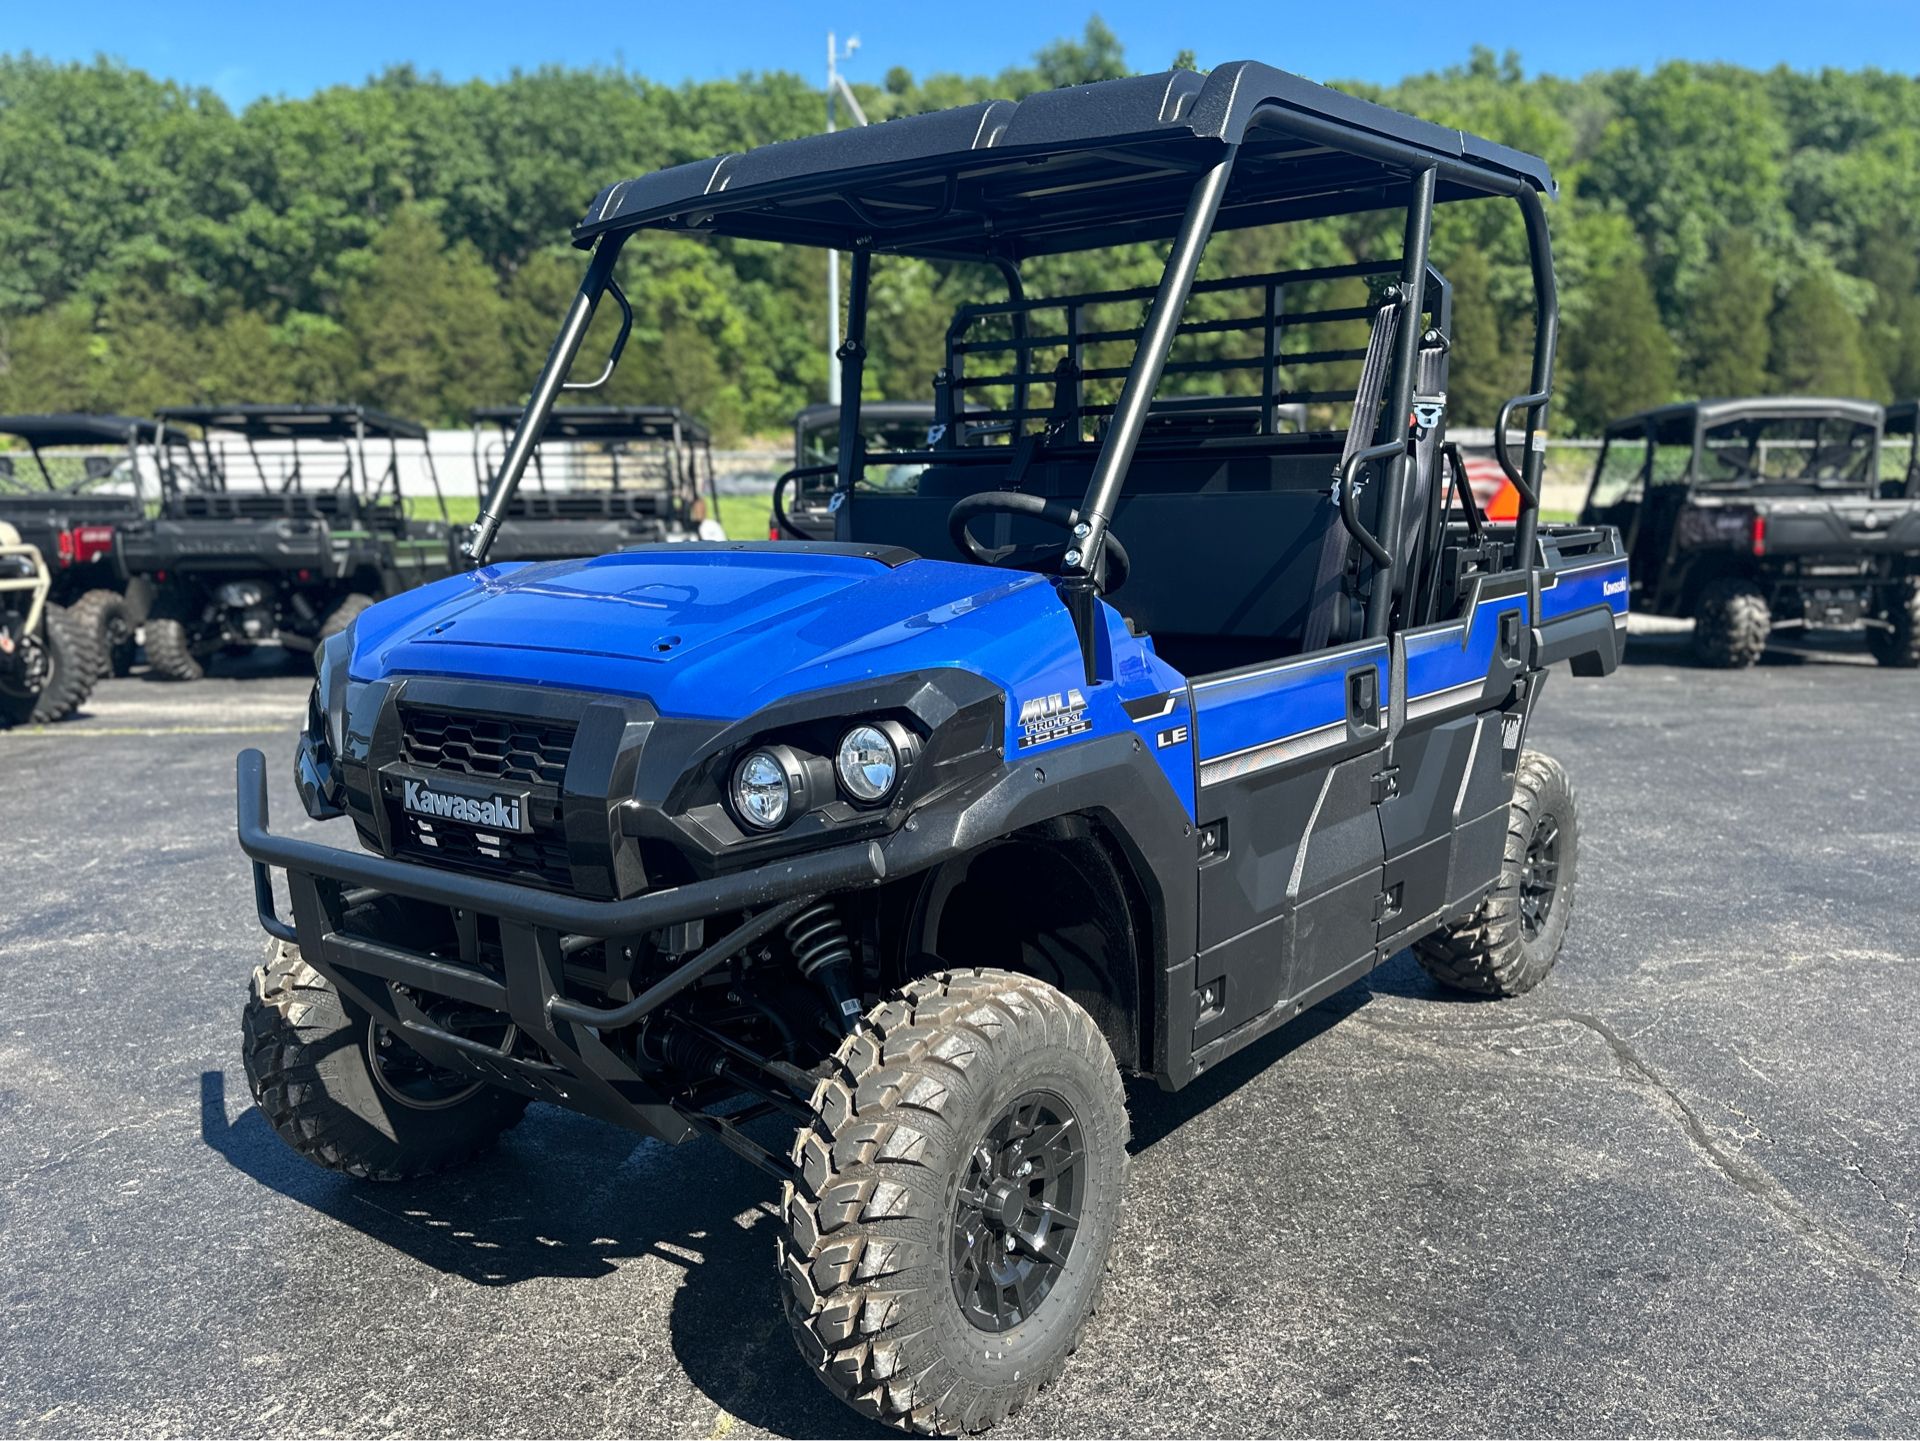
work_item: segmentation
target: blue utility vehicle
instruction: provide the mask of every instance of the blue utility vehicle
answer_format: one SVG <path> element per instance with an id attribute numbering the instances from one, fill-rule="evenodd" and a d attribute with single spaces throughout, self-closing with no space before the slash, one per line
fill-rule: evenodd
<path id="1" fill-rule="evenodd" d="M 830 540 L 666 545 L 576 561 L 478 569 L 378 604 L 323 647 L 297 774 L 311 816 L 347 818 L 359 850 L 271 832 L 262 757 L 239 758 L 239 826 L 271 947 L 245 1011 L 245 1060 L 259 1106 L 296 1151 L 359 1177 L 405 1177 L 468 1159 L 541 1099 L 670 1141 L 712 1136 L 781 1181 L 780 1284 L 799 1349 L 827 1385 L 866 1415 L 925 1433 L 977 1431 L 1005 1417 L 1061 1372 L 1108 1272 L 1128 1158 L 1123 1073 L 1179 1088 L 1407 946 L 1446 984 L 1502 995 L 1545 977 L 1567 932 L 1579 848 L 1574 793 L 1562 769 L 1526 744 L 1548 667 L 1610 671 L 1624 636 L 1627 566 L 1612 528 L 1539 524 L 1537 499 L 1557 318 L 1542 161 L 1249 63 L 1065 88 L 720 156 L 610 185 L 574 230 L 588 269 L 470 542 L 483 563 L 598 304 L 626 306 L 615 261 L 664 232 L 832 247 L 852 257 Z M 1530 251 L 1536 316 L 1530 390 L 1502 410 L 1530 439 L 1503 463 L 1524 501 L 1514 524 L 1486 523 L 1444 438 L 1451 292 L 1427 254 L 1434 205 L 1489 199 L 1514 204 Z M 927 448 L 886 454 L 872 484 L 860 408 L 873 274 L 899 257 L 974 267 L 1001 288 L 953 318 Z M 1402 245 L 1392 260 L 1249 275 L 1233 261 L 1282 247 L 1208 239 L 1313 217 L 1383 209 Z M 1029 290 L 1054 254 L 1078 249 L 1156 265 L 1156 284 L 1066 296 Z"/>

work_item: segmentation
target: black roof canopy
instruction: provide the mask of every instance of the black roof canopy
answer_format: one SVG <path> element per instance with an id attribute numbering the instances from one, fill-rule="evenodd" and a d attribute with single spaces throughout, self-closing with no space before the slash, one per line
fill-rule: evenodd
<path id="1" fill-rule="evenodd" d="M 863 423 L 922 422 L 932 423 L 936 416 L 938 407 L 931 401 L 863 401 L 860 407 L 860 417 Z M 796 425 L 804 431 L 838 422 L 842 407 L 828 402 L 809 404 L 796 415 Z"/>
<path id="2" fill-rule="evenodd" d="M 1886 428 L 1889 433 L 1908 435 L 1920 434 L 1920 400 L 1907 400 L 1889 405 L 1885 408 Z"/>
<path id="3" fill-rule="evenodd" d="M 0 415 L 0 433 L 22 439 L 34 448 L 80 446 L 124 445 L 137 441 L 152 441 L 162 428 L 159 422 L 149 419 L 107 414 L 71 413 Z"/>
<path id="4" fill-rule="evenodd" d="M 608 186 L 573 231 L 583 248 L 606 233 L 652 228 L 954 259 L 1004 259 L 1170 236 L 1175 231 L 1195 179 L 1230 143 L 1242 146 L 1215 228 L 1223 229 L 1403 204 L 1411 172 L 1434 166 L 1439 200 L 1555 189 L 1544 161 L 1516 150 L 1367 102 L 1256 62 L 1232 62 L 1205 74 L 1181 70 L 1040 92 L 1020 102 L 989 101 L 687 163 Z"/>
<path id="5" fill-rule="evenodd" d="M 1844 419 L 1879 428 L 1886 412 L 1876 403 L 1854 399 L 1793 396 L 1701 400 L 1674 403 L 1639 412 L 1610 422 L 1605 429 L 1610 436 L 1677 419 L 1696 419 L 1701 426 L 1712 426 L 1743 418 L 1810 419 Z"/>
<path id="6" fill-rule="evenodd" d="M 541 440 L 610 441 L 628 439 L 671 441 L 677 427 L 682 438 L 699 445 L 710 442 L 708 427 L 674 406 L 555 406 L 541 434 Z M 516 426 L 526 412 L 519 406 L 476 407 L 470 414 L 475 425 L 496 424 L 509 430 Z"/>
<path id="7" fill-rule="evenodd" d="M 418 423 L 358 405 L 242 403 L 225 405 L 190 405 L 163 407 L 157 413 L 163 421 L 196 425 L 204 430 L 223 430 L 258 438 L 343 441 L 358 438 L 425 440 L 427 431 Z"/>

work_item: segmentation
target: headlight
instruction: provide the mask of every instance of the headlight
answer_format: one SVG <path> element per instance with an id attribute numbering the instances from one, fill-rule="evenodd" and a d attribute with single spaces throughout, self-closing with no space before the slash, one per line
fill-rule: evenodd
<path id="1" fill-rule="evenodd" d="M 880 726 L 863 723 L 848 731 L 839 747 L 835 766 L 842 785 L 854 800 L 871 804 L 883 800 L 894 790 L 900 774 L 900 753 L 894 742 Z"/>
<path id="2" fill-rule="evenodd" d="M 757 830 L 772 830 L 782 825 L 793 810 L 795 785 L 802 782 L 803 773 L 797 763 L 789 765 L 790 756 L 785 747 L 755 749 L 735 766 L 730 789 L 735 814 L 747 825 Z"/>

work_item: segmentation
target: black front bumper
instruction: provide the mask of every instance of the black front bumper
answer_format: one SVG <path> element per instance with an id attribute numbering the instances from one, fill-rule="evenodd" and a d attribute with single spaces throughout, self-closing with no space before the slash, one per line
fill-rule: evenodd
<path id="1" fill-rule="evenodd" d="M 694 1133 L 686 1117 L 600 1035 L 636 1023 L 821 895 L 884 881 L 888 867 L 878 842 L 866 841 L 768 862 L 747 870 L 623 899 L 595 900 L 273 834 L 269 829 L 265 757 L 251 749 L 240 752 L 236 766 L 238 839 L 251 864 L 259 921 L 272 936 L 300 945 L 302 956 L 360 1006 L 436 1063 L 675 1142 Z M 634 938 L 677 925 L 751 911 L 752 915 L 638 995 L 615 1005 L 580 998 L 567 958 L 594 942 Z M 381 895 L 446 907 L 458 925 L 481 915 L 498 921 L 501 959 L 499 970 L 406 947 L 390 935 L 364 934 L 349 921 L 355 908 Z M 506 1015 L 541 1054 L 503 1052 L 434 1026 L 415 994 L 444 997 Z M 275 866 L 287 873 L 292 923 L 278 916 L 270 877 Z"/>

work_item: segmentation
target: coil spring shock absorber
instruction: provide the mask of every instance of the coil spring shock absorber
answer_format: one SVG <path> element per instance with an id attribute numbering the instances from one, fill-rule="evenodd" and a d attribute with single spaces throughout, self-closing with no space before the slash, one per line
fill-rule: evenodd
<path id="1" fill-rule="evenodd" d="M 785 923 L 783 931 L 800 975 L 819 984 L 829 997 L 839 1026 L 849 1033 L 862 1010 L 852 984 L 853 951 L 848 932 L 832 901 L 823 899 L 805 908 Z"/>

